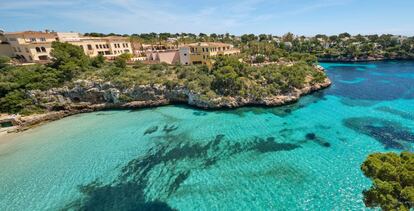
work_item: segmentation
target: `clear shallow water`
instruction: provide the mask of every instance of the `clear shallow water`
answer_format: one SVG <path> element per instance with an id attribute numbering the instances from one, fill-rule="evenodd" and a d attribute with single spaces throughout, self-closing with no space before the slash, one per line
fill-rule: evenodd
<path id="1" fill-rule="evenodd" d="M 360 173 L 359 167 L 367 155 L 373 152 L 413 150 L 414 132 L 414 62 L 378 62 L 351 64 L 322 64 L 335 85 L 328 89 L 303 98 L 299 103 L 278 108 L 243 108 L 235 110 L 206 112 L 182 106 L 170 106 L 134 111 L 108 111 L 73 116 L 18 134 L 0 137 L 0 210 L 47 210 L 91 208 L 102 209 L 154 208 L 163 209 L 173 208 L 181 210 L 357 210 L 364 209 L 361 191 L 370 186 L 370 182 Z"/>

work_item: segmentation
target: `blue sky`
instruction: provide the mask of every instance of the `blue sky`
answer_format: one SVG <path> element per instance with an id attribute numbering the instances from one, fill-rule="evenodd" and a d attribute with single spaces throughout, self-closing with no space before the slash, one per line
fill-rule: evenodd
<path id="1" fill-rule="evenodd" d="M 252 33 L 258 34 L 262 33 L 280 35 L 289 32 L 302 35 L 314 35 L 319 33 L 330 34 L 337 34 L 343 32 L 368 34 L 377 33 L 388 33 L 414 36 L 414 0 L 271 0 L 206 0 L 202 1 L 190 0 L 16 0 L 10 1 L 0 0 L 0 27 L 7 31 L 35 30 L 52 29 L 58 31 L 133 33 L 158 32 L 227 33 L 237 34 Z"/>

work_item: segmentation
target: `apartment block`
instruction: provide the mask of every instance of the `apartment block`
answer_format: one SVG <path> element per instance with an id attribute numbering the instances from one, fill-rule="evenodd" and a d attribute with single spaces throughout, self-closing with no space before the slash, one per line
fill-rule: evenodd
<path id="1" fill-rule="evenodd" d="M 124 53 L 133 53 L 131 44 L 128 38 L 112 36 L 113 37 L 85 37 L 78 33 L 70 32 L 51 32 L 47 31 L 43 32 L 37 31 L 27 31 L 23 32 L 13 32 L 0 34 L 0 55 L 5 55 L 10 57 L 14 57 L 22 62 L 49 62 L 51 57 L 50 53 L 52 49 L 52 42 L 56 41 L 63 42 L 67 42 L 81 47 L 84 51 L 86 55 L 93 57 L 100 54 L 108 59 L 112 59 Z"/>
<path id="2" fill-rule="evenodd" d="M 55 33 L 46 31 L 47 32 L 28 31 L 23 32 L 19 32 L 3 33 L 1 36 L 3 40 L 2 49 L 7 49 L 6 44 L 11 51 L 7 52 L 0 51 L 1 54 L 17 58 L 18 59 L 23 62 L 36 62 L 47 61 L 50 59 L 51 43 L 58 40 Z"/>
<path id="3" fill-rule="evenodd" d="M 187 65 L 194 64 L 204 64 L 211 67 L 213 63 L 212 59 L 216 56 L 224 55 L 236 55 L 240 53 L 239 49 L 233 47 L 233 45 L 223 43 L 205 42 L 199 43 L 194 43 L 182 46 L 179 48 L 180 60 L 181 64 Z"/>
<path id="4" fill-rule="evenodd" d="M 84 51 L 86 55 L 93 57 L 98 55 L 102 55 L 108 59 L 113 59 L 118 56 L 124 53 L 133 53 L 131 44 L 128 38 L 122 37 L 117 37 L 114 36 L 110 37 L 80 37 L 80 39 L 76 41 L 74 40 L 68 42 L 74 45 L 80 46 Z"/>

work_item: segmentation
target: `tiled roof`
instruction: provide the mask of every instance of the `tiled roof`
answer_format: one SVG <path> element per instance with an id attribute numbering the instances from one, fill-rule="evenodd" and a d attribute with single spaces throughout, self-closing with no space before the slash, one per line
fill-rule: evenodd
<path id="1" fill-rule="evenodd" d="M 228 47 L 232 45 L 224 43 L 216 42 L 201 42 L 199 43 L 192 43 L 187 45 L 190 46 L 194 46 L 192 47 L 199 46 L 203 46 L 218 47 Z"/>

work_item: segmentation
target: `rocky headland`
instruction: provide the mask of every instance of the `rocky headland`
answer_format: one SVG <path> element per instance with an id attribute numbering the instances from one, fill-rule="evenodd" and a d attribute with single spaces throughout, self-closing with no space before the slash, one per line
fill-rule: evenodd
<path id="1" fill-rule="evenodd" d="M 46 91 L 32 90 L 27 93 L 35 104 L 45 108 L 48 112 L 41 114 L 37 114 L 26 116 L 14 116 L 13 121 L 16 127 L 10 128 L 9 132 L 16 132 L 24 130 L 41 123 L 55 120 L 75 114 L 108 109 L 132 109 L 159 106 L 173 104 L 187 104 L 198 108 L 205 109 L 235 108 L 245 106 L 279 106 L 295 102 L 302 96 L 327 87 L 331 85 L 331 82 L 327 77 L 323 83 L 307 84 L 301 89 L 294 89 L 290 92 L 282 95 L 272 96 L 268 96 L 261 98 L 234 96 L 222 96 L 215 98 L 208 98 L 192 91 L 183 86 L 178 86 L 171 89 L 164 85 L 157 84 L 147 85 L 138 85 L 126 88 L 120 88 L 110 82 L 99 81 L 81 80 L 75 81 L 74 86 L 70 87 L 65 86 L 60 88 L 54 88 Z"/>

